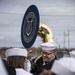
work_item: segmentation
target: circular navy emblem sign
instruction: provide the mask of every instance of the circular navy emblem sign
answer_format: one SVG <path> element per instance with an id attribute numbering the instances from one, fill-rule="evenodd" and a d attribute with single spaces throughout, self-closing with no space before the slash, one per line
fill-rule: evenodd
<path id="1" fill-rule="evenodd" d="M 39 25 L 39 13 L 37 7 L 35 5 L 31 5 L 27 10 L 24 16 L 21 29 L 21 37 L 22 43 L 25 48 L 30 48 L 33 44 L 34 43 L 38 33 Z"/>

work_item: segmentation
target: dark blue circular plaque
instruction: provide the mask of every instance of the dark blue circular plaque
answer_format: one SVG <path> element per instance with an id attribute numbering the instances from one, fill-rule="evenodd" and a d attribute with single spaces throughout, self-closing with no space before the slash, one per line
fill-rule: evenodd
<path id="1" fill-rule="evenodd" d="M 38 33 L 39 25 L 39 12 L 36 6 L 34 5 L 30 5 L 32 6 L 29 6 L 24 16 L 21 29 L 21 37 L 22 43 L 25 48 L 30 48 L 33 44 L 34 43 Z"/>

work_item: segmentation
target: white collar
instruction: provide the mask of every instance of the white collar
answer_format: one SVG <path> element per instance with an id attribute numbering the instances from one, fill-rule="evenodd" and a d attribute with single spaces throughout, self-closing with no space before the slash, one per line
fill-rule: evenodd
<path id="1" fill-rule="evenodd" d="M 50 62 L 46 63 L 44 62 L 46 61 L 43 61 L 43 65 L 45 65 L 49 63 L 56 57 L 54 56 L 50 61 Z"/>
<path id="2" fill-rule="evenodd" d="M 16 75 L 34 75 L 30 73 L 21 68 L 16 68 Z"/>

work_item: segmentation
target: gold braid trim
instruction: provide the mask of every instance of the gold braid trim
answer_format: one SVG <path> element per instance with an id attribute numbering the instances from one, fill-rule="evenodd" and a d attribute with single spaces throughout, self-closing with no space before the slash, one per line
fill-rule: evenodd
<path id="1" fill-rule="evenodd" d="M 34 63 L 35 63 L 43 56 L 42 55 L 38 56 L 36 59 L 35 57 Z M 32 70 L 33 69 L 30 69 L 30 73 Z"/>
<path id="2" fill-rule="evenodd" d="M 43 56 L 41 55 L 37 57 L 34 61 L 35 63 Z"/>

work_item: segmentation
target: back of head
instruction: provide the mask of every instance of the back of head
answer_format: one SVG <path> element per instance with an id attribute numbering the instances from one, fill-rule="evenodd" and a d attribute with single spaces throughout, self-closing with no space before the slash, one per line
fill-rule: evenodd
<path id="1" fill-rule="evenodd" d="M 6 50 L 5 55 L 6 55 L 8 64 L 12 65 L 14 68 L 24 68 L 24 63 L 26 59 L 27 55 L 27 50 L 26 49 L 16 48 L 13 48 Z"/>
<path id="2" fill-rule="evenodd" d="M 46 70 L 46 69 L 42 71 L 40 75 L 54 75 L 50 70 Z"/>
<path id="3" fill-rule="evenodd" d="M 11 65 L 15 68 L 24 68 L 24 63 L 26 59 L 25 57 L 21 56 L 12 56 L 7 58 L 7 63 Z"/>

